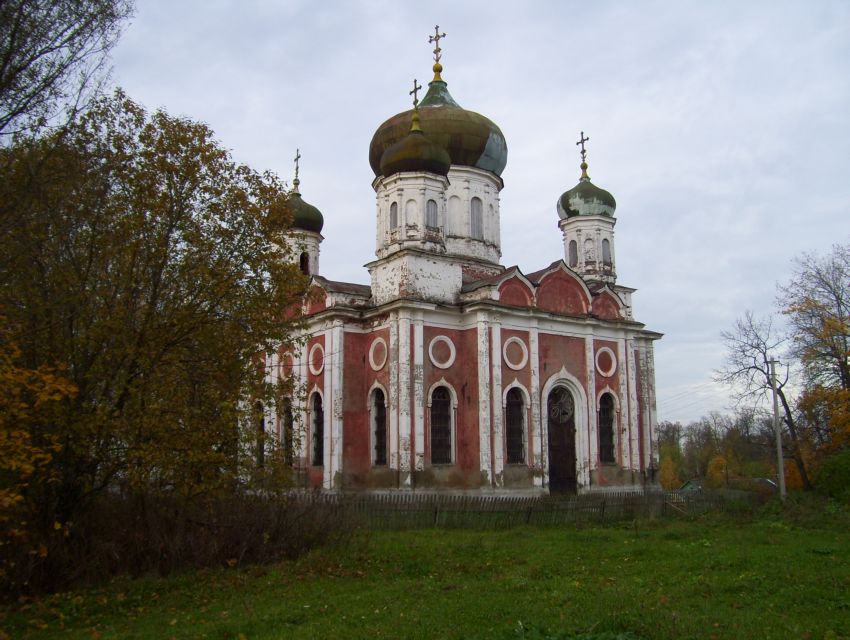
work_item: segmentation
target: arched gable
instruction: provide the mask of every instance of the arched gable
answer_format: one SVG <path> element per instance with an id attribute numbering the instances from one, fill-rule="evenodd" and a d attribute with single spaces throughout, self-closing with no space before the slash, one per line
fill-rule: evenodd
<path id="1" fill-rule="evenodd" d="M 602 319 L 613 320 L 621 319 L 623 317 L 622 310 L 622 304 L 608 289 L 602 291 L 593 299 L 591 310 L 594 316 Z"/>
<path id="2" fill-rule="evenodd" d="M 515 306 L 526 307 L 531 306 L 533 302 L 533 292 L 528 282 L 517 276 L 513 276 L 502 283 L 498 288 L 499 296 L 499 301 L 504 304 Z"/>
<path id="3" fill-rule="evenodd" d="M 561 263 L 557 268 L 542 277 L 539 282 L 537 292 L 537 305 L 539 309 L 554 313 L 572 315 L 584 315 L 588 313 L 591 303 L 591 294 L 582 280 Z"/>

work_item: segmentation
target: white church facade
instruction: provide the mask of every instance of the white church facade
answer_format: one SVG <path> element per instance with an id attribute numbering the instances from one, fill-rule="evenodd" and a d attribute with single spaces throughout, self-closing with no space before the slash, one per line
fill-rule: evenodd
<path id="1" fill-rule="evenodd" d="M 499 128 L 486 117 L 459 107 L 442 79 L 438 45 L 432 81 L 422 102 L 380 124 L 369 147 L 376 199 L 376 258 L 367 264 L 371 286 L 331 281 L 320 275 L 319 256 L 324 221 L 319 210 L 303 201 L 297 178 L 291 200 L 301 267 L 312 279 L 312 294 L 305 304 L 306 334 L 298 348 L 282 349 L 270 358 L 270 376 L 292 377 L 304 394 L 269 420 L 281 441 L 294 443 L 293 462 L 302 485 L 329 490 L 485 491 L 572 492 L 656 484 L 657 455 L 653 342 L 661 337 L 632 318 L 632 289 L 618 284 L 614 249 L 615 199 L 588 178 L 582 133 L 581 179 L 558 199 L 553 216 L 563 234 L 564 254 L 529 272 L 501 265 L 500 200 L 508 146 Z"/>

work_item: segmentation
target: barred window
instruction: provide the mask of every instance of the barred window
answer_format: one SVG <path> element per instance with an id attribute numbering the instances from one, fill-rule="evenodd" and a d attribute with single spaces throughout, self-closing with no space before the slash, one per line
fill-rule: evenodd
<path id="1" fill-rule="evenodd" d="M 577 244 L 576 240 L 570 240 L 568 247 L 568 254 L 569 266 L 574 269 L 578 263 Z"/>
<path id="2" fill-rule="evenodd" d="M 323 466 L 324 437 L 324 420 L 322 398 L 318 393 L 314 393 L 312 399 L 312 462 L 313 466 Z"/>
<path id="3" fill-rule="evenodd" d="M 481 198 L 473 197 L 471 201 L 470 230 L 470 236 L 474 239 L 483 240 L 484 236 L 483 223 L 483 204 Z"/>
<path id="4" fill-rule="evenodd" d="M 429 199 L 426 204 L 426 221 L 425 223 L 427 227 L 438 227 L 438 209 L 436 201 L 432 199 Z"/>
<path id="5" fill-rule="evenodd" d="M 525 464 L 524 427 L 524 401 L 521 391 L 514 387 L 507 392 L 505 421 L 507 464 Z"/>
<path id="6" fill-rule="evenodd" d="M 387 464 L 387 439 L 386 418 L 385 395 L 381 389 L 375 389 L 372 395 L 372 414 L 373 430 L 374 452 L 374 465 L 379 466 Z"/>
<path id="7" fill-rule="evenodd" d="M 294 458 L 294 417 L 291 400 L 286 397 L 283 402 L 282 419 L 282 441 L 285 464 L 292 466 Z"/>
<path id="8" fill-rule="evenodd" d="M 433 392 L 430 413 L 431 464 L 450 464 L 452 460 L 452 436 L 451 413 L 451 397 L 448 389 L 444 387 L 437 387 Z"/>
<path id="9" fill-rule="evenodd" d="M 612 395 L 607 393 L 600 398 L 599 419 L 599 433 L 600 461 L 604 463 L 615 463 L 614 433 L 613 425 L 614 417 L 614 401 Z"/>

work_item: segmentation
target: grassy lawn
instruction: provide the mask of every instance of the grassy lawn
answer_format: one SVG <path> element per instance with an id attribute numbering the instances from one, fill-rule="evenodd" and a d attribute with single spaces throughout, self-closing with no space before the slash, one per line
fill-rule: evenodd
<path id="1" fill-rule="evenodd" d="M 0 619 L 0 638 L 208 638 L 220 639 L 303 638 L 565 638 L 578 633 L 595 638 L 776 638 L 850 638 L 850 532 L 828 515 L 816 524 L 797 524 L 786 518 L 735 519 L 713 515 L 696 521 L 643 522 L 594 528 L 520 528 L 504 531 L 431 530 L 359 533 L 343 548 L 325 548 L 294 562 L 265 567 L 186 573 L 165 579 L 118 580 L 103 588 L 58 595 L 7 610 Z"/>

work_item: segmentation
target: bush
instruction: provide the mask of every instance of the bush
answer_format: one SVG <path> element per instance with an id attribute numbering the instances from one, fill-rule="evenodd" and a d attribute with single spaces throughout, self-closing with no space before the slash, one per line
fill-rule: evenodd
<path id="1" fill-rule="evenodd" d="M 322 544 L 341 540 L 353 530 L 344 510 L 337 505 L 307 497 L 265 496 L 248 493 L 236 493 L 226 496 L 186 499 L 144 495 L 101 497 L 77 521 L 56 529 L 35 544 L 39 552 L 34 554 L 30 545 L 5 545 L 0 548 L 0 559 L 8 569 L 1 587 L 5 596 L 58 591 L 102 581 L 119 574 L 137 576 L 149 573 L 165 575 L 177 569 L 231 566 L 274 562 L 286 558 L 294 558 Z"/>
<path id="2" fill-rule="evenodd" d="M 850 502 L 850 450 L 844 450 L 827 457 L 815 475 L 815 488 L 819 493 L 844 502 Z"/>

